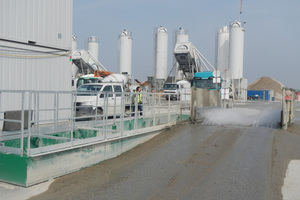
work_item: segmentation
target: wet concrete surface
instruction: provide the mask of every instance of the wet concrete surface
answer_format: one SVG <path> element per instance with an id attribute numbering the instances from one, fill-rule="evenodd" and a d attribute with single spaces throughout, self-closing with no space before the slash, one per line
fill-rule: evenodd
<path id="1" fill-rule="evenodd" d="M 142 146 L 127 153 L 112 161 L 104 162 L 101 168 L 93 167 L 85 170 L 85 173 L 77 177 L 76 173 L 69 175 L 68 179 L 73 177 L 71 182 L 65 182 L 63 177 L 57 180 L 47 193 L 40 196 L 36 199 L 141 199 L 236 199 L 266 199 L 267 192 L 268 168 L 268 161 L 271 155 L 269 146 L 272 144 L 272 135 L 268 130 L 264 129 L 257 131 L 257 128 L 235 128 L 208 126 L 191 125 L 185 125 L 184 127 L 180 127 L 180 131 L 174 131 L 173 135 L 163 142 L 163 145 L 151 145 L 150 149 L 146 149 Z M 95 174 L 91 178 L 90 173 Z M 258 134 L 258 132 L 263 132 L 263 134 Z"/>
<path id="2" fill-rule="evenodd" d="M 59 178 L 52 183 L 48 191 L 30 199 L 142 199 L 203 199 L 207 200 L 220 199 L 282 199 L 281 189 L 286 168 L 291 159 L 299 158 L 299 148 L 300 135 L 299 131 L 300 123 L 296 123 L 287 131 L 278 130 L 270 128 L 247 126 L 192 124 L 188 122 L 182 125 L 178 125 L 130 151 L 123 154 L 118 157 L 99 164 Z"/>

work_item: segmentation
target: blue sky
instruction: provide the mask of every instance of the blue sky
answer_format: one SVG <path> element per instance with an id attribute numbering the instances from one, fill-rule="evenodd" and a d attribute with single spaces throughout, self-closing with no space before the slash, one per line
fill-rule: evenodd
<path id="1" fill-rule="evenodd" d="M 168 72 L 171 68 L 173 60 L 172 54 L 173 50 L 174 32 L 180 27 L 188 31 L 189 39 L 204 56 L 213 64 L 215 59 L 215 37 L 217 29 L 239 19 L 239 8 L 240 0 L 129 0 L 125 1 L 117 0 L 73 0 L 73 34 L 77 37 L 78 49 L 86 48 L 85 41 L 90 36 L 99 36 L 99 60 L 109 71 L 118 72 L 117 64 L 118 56 L 118 36 L 124 28 L 131 32 L 133 37 L 132 62 L 132 75 L 141 81 L 145 81 L 147 76 L 153 75 L 154 71 L 154 28 L 162 26 L 168 29 L 169 41 L 169 49 Z M 244 77 L 248 79 L 248 84 L 263 76 L 271 77 L 281 82 L 288 87 L 300 89 L 300 66 L 299 62 L 300 52 L 300 0 L 243 0 L 243 12 L 240 19 L 245 22 Z"/>

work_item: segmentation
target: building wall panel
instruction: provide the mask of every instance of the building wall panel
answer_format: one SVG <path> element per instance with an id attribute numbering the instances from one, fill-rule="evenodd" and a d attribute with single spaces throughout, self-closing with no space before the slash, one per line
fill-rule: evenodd
<path id="1" fill-rule="evenodd" d="M 69 58 L 70 54 L 72 38 L 72 0 L 0 0 L 0 90 L 28 90 L 71 91 L 71 62 Z M 0 118 L 3 118 L 3 111 L 21 109 L 21 95 L 4 93 L 0 93 Z M 53 95 L 41 95 L 41 107 L 46 108 L 52 104 L 54 99 Z M 71 103 L 71 97 L 67 96 L 61 99 L 61 107 L 70 107 Z M 44 113 L 41 117 L 42 120 L 53 116 L 53 113 Z M 70 117 L 71 113 L 63 113 L 63 117 Z M 28 101 L 28 97 L 26 97 L 25 103 L 27 108 Z M 35 44 L 27 43 L 34 40 Z M 2 127 L 0 122 L 0 129 Z"/>
<path id="2" fill-rule="evenodd" d="M 58 51 L 45 48 L 41 48 L 37 47 L 29 49 L 24 49 L 29 45 L 25 45 L 2 41 L 0 41 L 0 89 L 23 90 L 62 90 L 69 91 L 71 88 L 71 62 L 69 58 L 70 53 L 68 52 Z M 54 53 L 48 53 L 52 51 Z"/>
<path id="3" fill-rule="evenodd" d="M 20 1 L 16 0 L 0 0 L 0 13 L 1 18 L 0 23 L 0 38 L 10 40 L 28 43 L 28 41 L 34 41 L 37 45 L 48 46 L 65 49 L 71 49 L 72 25 L 72 0 L 24 0 Z"/>

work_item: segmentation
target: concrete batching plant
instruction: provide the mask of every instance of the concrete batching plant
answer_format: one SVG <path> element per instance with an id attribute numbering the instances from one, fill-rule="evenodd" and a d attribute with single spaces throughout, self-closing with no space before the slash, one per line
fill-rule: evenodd
<path id="1" fill-rule="evenodd" d="M 127 74 L 132 75 L 131 68 L 132 70 L 132 37 L 130 32 L 126 30 L 125 30 L 120 33 L 118 41 L 118 60 L 119 72 L 120 74 L 125 73 L 129 73 Z"/>

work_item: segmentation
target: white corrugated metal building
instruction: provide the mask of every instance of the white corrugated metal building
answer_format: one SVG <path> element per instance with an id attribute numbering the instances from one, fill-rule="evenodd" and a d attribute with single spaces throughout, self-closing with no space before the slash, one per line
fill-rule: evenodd
<path id="1" fill-rule="evenodd" d="M 16 0 L 0 0 L 0 90 L 31 90 L 70 91 L 72 78 L 70 54 L 72 39 L 72 20 L 73 0 L 24 0 L 20 1 Z M 8 95 L 4 97 L 2 93 L 2 110 L 12 110 L 17 109 L 19 99 L 16 99 Z M 61 98 L 60 104 L 70 105 L 70 98 Z M 42 101 L 47 105 L 47 97 Z"/>

